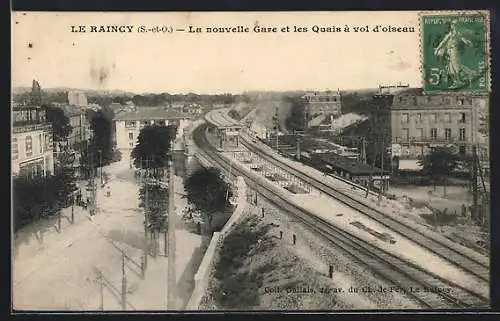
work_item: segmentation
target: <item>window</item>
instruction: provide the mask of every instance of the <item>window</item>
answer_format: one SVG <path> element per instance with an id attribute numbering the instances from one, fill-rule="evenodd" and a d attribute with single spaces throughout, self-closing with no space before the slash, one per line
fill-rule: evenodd
<path id="1" fill-rule="evenodd" d="M 45 151 L 49 150 L 49 136 L 47 135 L 45 135 L 44 140 L 44 150 L 47 150 Z"/>
<path id="2" fill-rule="evenodd" d="M 416 130 L 416 134 L 415 138 L 418 140 L 421 140 L 423 137 L 423 129 L 421 128 L 417 128 Z"/>
<path id="3" fill-rule="evenodd" d="M 408 141 L 410 136 L 409 133 L 409 129 L 407 128 L 403 128 L 402 131 L 402 136 L 403 140 L 407 141 L 407 139 Z"/>
<path id="4" fill-rule="evenodd" d="M 30 136 L 26 136 L 25 140 L 25 144 L 26 156 L 32 156 L 33 151 L 32 148 L 32 137 Z"/>
<path id="5" fill-rule="evenodd" d="M 449 113 L 445 113 L 444 116 L 444 121 L 448 123 L 452 122 L 451 121 L 451 114 Z"/>
<path id="6" fill-rule="evenodd" d="M 458 100 L 458 105 L 463 105 L 464 103 L 464 99 L 462 98 Z"/>
<path id="7" fill-rule="evenodd" d="M 437 128 L 431 128 L 430 135 L 432 140 L 436 140 L 437 138 Z"/>
<path id="8" fill-rule="evenodd" d="M 417 124 L 418 123 L 421 123 L 422 121 L 422 115 L 421 113 L 417 113 L 416 116 L 415 120 Z"/>
<path id="9" fill-rule="evenodd" d="M 129 147 L 134 147 L 134 144 L 131 140 L 129 143 Z"/>
<path id="10" fill-rule="evenodd" d="M 136 124 L 136 122 L 134 121 L 125 121 L 125 127 L 128 128 L 135 128 Z"/>
<path id="11" fill-rule="evenodd" d="M 134 139 L 133 134 L 133 132 L 129 132 L 128 134 L 129 140 L 133 140 Z"/>
<path id="12" fill-rule="evenodd" d="M 431 115 L 430 113 L 430 121 L 434 123 L 438 122 L 437 121 L 437 115 L 436 113 L 432 113 Z"/>
<path id="13" fill-rule="evenodd" d="M 464 113 L 460 113 L 460 118 L 459 122 L 461 123 L 465 123 L 466 121 L 466 114 Z"/>
<path id="14" fill-rule="evenodd" d="M 459 140 L 461 141 L 465 141 L 466 139 L 466 133 L 465 128 L 460 128 L 459 131 Z"/>
<path id="15" fill-rule="evenodd" d="M 451 128 L 445 128 L 445 140 L 449 141 L 450 139 L 451 141 Z"/>
<path id="16" fill-rule="evenodd" d="M 39 134 L 39 150 L 42 155 L 43 153 L 43 141 L 42 134 Z"/>
<path id="17" fill-rule="evenodd" d="M 407 113 L 403 113 L 402 116 L 402 123 L 406 124 L 409 123 L 409 114 Z"/>
<path id="18" fill-rule="evenodd" d="M 13 159 L 17 159 L 18 157 L 18 147 L 17 138 L 12 138 L 12 155 Z"/>

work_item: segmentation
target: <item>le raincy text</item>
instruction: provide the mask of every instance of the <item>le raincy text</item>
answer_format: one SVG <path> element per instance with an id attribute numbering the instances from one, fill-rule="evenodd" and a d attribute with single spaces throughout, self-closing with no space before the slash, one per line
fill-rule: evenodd
<path id="1" fill-rule="evenodd" d="M 90 32 L 91 33 L 132 33 L 134 29 L 134 25 L 72 25 L 71 28 L 71 32 L 78 33 Z"/>

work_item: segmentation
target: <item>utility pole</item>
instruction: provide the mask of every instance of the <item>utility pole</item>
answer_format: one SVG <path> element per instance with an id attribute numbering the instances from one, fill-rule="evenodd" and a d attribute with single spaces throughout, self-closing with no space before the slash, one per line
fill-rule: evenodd
<path id="1" fill-rule="evenodd" d="M 144 205 L 144 234 L 145 238 L 144 249 L 144 261 L 143 274 L 145 274 L 145 269 L 147 268 L 148 256 L 148 217 L 149 204 L 148 193 L 148 180 L 147 182 L 149 171 L 149 159 L 143 160 L 141 157 L 141 166 L 143 163 L 143 161 L 146 165 L 146 174 L 144 178 L 143 176 L 143 183 L 145 196 Z"/>
<path id="2" fill-rule="evenodd" d="M 74 224 L 74 213 L 75 197 L 75 192 L 73 192 L 71 197 L 72 199 L 71 198 L 72 203 L 71 210 L 71 214 L 72 224 Z"/>
<path id="3" fill-rule="evenodd" d="M 366 164 L 367 163 L 366 152 L 366 141 L 365 137 L 361 137 L 361 151 L 360 155 L 361 161 L 362 162 Z"/>
<path id="4" fill-rule="evenodd" d="M 102 151 L 103 150 L 99 149 L 99 153 L 100 169 L 100 179 L 101 189 L 103 185 L 103 175 L 102 158 Z"/>
<path id="5" fill-rule="evenodd" d="M 102 271 L 99 270 L 98 273 L 98 277 L 100 292 L 100 310 L 102 311 L 104 310 L 104 306 L 103 301 L 104 301 L 103 297 L 104 293 L 104 289 L 103 276 Z"/>
<path id="6" fill-rule="evenodd" d="M 176 298 L 176 274 L 175 268 L 176 244 L 175 239 L 176 217 L 174 199 L 174 187 L 173 166 L 172 161 L 169 161 L 169 208 L 168 215 L 169 213 L 168 226 L 168 275 L 167 296 L 168 294 L 167 303 L 167 310 L 175 310 Z"/>
<path id="7" fill-rule="evenodd" d="M 91 216 L 94 216 L 96 211 L 96 188 L 94 178 L 94 171 L 92 153 L 88 153 L 89 163 L 89 178 L 87 187 L 87 191 L 90 193 L 90 197 L 89 212 Z"/>
<path id="8" fill-rule="evenodd" d="M 378 198 L 378 202 L 380 203 L 382 195 L 382 192 L 384 188 L 384 183 L 385 183 L 383 179 L 384 175 L 384 155 L 385 157 L 384 137 L 382 133 L 382 137 L 381 142 L 382 142 L 381 159 L 381 176 L 379 192 Z"/>
<path id="9" fill-rule="evenodd" d="M 474 220 L 478 220 L 478 182 L 477 171 L 478 173 L 477 164 L 477 147 L 474 143 L 472 146 L 472 184 L 473 202 L 471 214 L 471 218 Z"/>
<path id="10" fill-rule="evenodd" d="M 122 310 L 126 310 L 126 303 L 127 287 L 127 283 L 125 271 L 125 254 L 123 249 L 122 252 L 122 292 L 121 290 L 122 299 L 121 297 Z"/>
<path id="11" fill-rule="evenodd" d="M 297 137 L 296 153 L 296 159 L 300 161 L 300 136 Z"/>

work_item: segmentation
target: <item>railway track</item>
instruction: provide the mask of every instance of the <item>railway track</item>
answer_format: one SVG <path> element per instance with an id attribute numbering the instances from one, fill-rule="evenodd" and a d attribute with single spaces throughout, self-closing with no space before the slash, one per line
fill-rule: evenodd
<path id="1" fill-rule="evenodd" d="M 227 172 L 231 169 L 231 176 L 242 175 L 252 182 L 252 188 L 277 207 L 293 216 L 314 232 L 320 235 L 330 242 L 337 248 L 356 261 L 366 266 L 393 285 L 385 291 L 403 292 L 414 299 L 426 308 L 450 308 L 485 307 L 489 304 L 489 300 L 478 294 L 452 283 L 413 264 L 364 241 L 357 237 L 348 233 L 328 222 L 314 215 L 285 199 L 275 195 L 279 187 L 274 187 L 270 184 L 262 184 L 257 181 L 266 179 L 247 171 L 231 164 L 230 160 L 220 155 L 217 151 L 208 141 L 205 136 L 205 125 L 201 125 L 194 133 L 194 140 L 200 149 Z M 382 293 L 383 289 L 373 289 L 373 291 Z"/>
<path id="2" fill-rule="evenodd" d="M 312 177 L 269 155 L 259 148 L 242 138 L 242 144 L 252 152 L 258 155 L 269 162 L 293 175 L 351 208 L 364 214 L 392 230 L 412 240 L 426 249 L 444 258 L 456 266 L 486 282 L 489 282 L 489 266 L 486 262 L 467 255 L 448 245 L 444 242 L 431 235 L 425 235 L 416 229 L 381 212 L 357 200 L 347 193 L 342 192 L 335 189 L 321 180 Z"/>

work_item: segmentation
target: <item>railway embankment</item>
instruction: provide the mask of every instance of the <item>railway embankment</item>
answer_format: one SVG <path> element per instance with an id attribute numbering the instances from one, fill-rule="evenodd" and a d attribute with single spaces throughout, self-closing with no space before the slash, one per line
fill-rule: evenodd
<path id="1" fill-rule="evenodd" d="M 391 285 L 382 281 L 366 266 L 353 262 L 350 258 L 327 245 L 324 241 L 266 201 L 259 199 L 257 204 L 249 204 L 248 215 L 238 222 L 225 238 L 213 263 L 207 288 L 198 308 L 203 310 L 276 309 L 296 310 L 301 309 L 325 309 L 330 310 L 361 309 L 402 309 L 419 308 L 418 304 L 402 293 L 391 290 Z"/>

